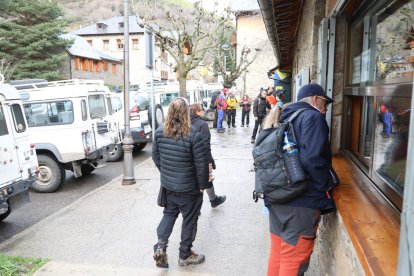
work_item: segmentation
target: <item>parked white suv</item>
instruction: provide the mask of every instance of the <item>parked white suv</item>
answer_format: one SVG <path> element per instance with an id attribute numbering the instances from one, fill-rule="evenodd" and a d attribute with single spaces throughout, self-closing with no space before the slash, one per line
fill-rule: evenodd
<path id="1" fill-rule="evenodd" d="M 29 197 L 28 190 L 30 186 L 37 178 L 37 160 L 34 145 L 29 142 L 29 130 L 25 119 L 19 94 L 16 89 L 9 85 L 0 83 L 0 222 L 4 220 L 11 212 L 11 210 L 29 201 Z"/>
<path id="2" fill-rule="evenodd" d="M 58 189 L 60 185 L 64 183 L 66 175 L 66 170 L 71 170 L 76 177 L 89 174 L 98 166 L 98 162 L 107 160 L 107 151 L 121 140 L 118 126 L 110 113 L 111 104 L 109 88 L 105 86 L 103 81 L 95 80 L 80 80 L 73 80 L 50 82 L 40 82 L 20 81 L 24 84 L 13 83 L 19 91 L 23 101 L 26 118 L 31 131 L 31 141 L 35 143 L 39 166 L 39 179 L 32 185 L 33 189 L 39 192 L 53 192 Z"/>

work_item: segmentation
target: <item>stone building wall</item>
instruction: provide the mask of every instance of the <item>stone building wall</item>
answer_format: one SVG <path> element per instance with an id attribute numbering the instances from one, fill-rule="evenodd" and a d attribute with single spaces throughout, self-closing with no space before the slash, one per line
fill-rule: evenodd
<path id="1" fill-rule="evenodd" d="M 260 87 L 264 86 L 268 87 L 273 85 L 273 80 L 269 79 L 267 75 L 267 71 L 275 67 L 277 63 L 272 47 L 268 38 L 261 13 L 257 12 L 256 14 L 239 16 L 237 19 L 237 56 L 240 57 L 240 52 L 245 44 L 247 46 L 254 52 L 255 47 L 261 49 L 256 60 L 249 66 L 248 71 L 249 71 L 246 75 L 246 94 L 250 97 L 256 97 L 259 93 Z M 236 82 L 238 89 L 243 93 L 244 84 L 243 75 Z"/>
<path id="2" fill-rule="evenodd" d="M 312 255 L 309 269 L 305 275 L 308 276 L 343 275 L 351 275 L 360 276 L 365 275 L 364 270 L 359 261 L 342 219 L 340 215 L 336 212 L 322 217 L 318 231 L 318 237 L 315 243 L 314 251 Z"/>

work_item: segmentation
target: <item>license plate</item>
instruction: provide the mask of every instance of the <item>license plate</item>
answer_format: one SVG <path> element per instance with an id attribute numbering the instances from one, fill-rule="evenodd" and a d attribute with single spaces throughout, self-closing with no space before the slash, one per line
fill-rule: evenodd
<path id="1" fill-rule="evenodd" d="M 144 132 L 147 133 L 151 132 L 151 127 L 148 123 L 147 125 L 144 125 Z"/>

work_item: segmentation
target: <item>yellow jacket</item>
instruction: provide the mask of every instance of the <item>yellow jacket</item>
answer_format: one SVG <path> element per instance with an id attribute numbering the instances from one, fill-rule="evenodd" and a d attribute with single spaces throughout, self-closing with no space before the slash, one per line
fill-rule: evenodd
<path id="1" fill-rule="evenodd" d="M 227 109 L 236 109 L 237 105 L 239 104 L 239 100 L 234 96 L 233 97 L 229 96 L 227 99 Z"/>

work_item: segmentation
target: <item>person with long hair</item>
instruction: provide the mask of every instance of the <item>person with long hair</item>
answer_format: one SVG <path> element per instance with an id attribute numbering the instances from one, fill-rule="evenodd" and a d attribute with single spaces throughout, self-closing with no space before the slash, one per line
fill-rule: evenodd
<path id="1" fill-rule="evenodd" d="M 223 203 L 226 199 L 226 196 L 218 196 L 216 195 L 213 183 L 214 178 L 213 174 L 213 170 L 215 170 L 216 166 L 213 157 L 211 153 L 211 136 L 210 131 L 208 125 L 202 118 L 203 114 L 204 114 L 204 110 L 202 105 L 198 103 L 190 104 L 191 123 L 194 128 L 199 131 L 205 141 L 209 154 L 209 180 L 211 187 L 206 189 L 212 208 L 216 207 Z"/>
<path id="2" fill-rule="evenodd" d="M 178 262 L 180 266 L 203 263 L 205 259 L 205 255 L 197 254 L 191 250 L 196 235 L 198 219 L 203 200 L 203 189 L 210 188 L 209 179 L 209 160 L 208 149 L 204 140 L 200 133 L 191 126 L 188 102 L 183 98 L 177 98 L 170 103 L 165 123 L 156 130 L 152 150 L 152 159 L 159 170 L 162 189 L 165 193 L 166 202 L 160 205 L 164 207 L 163 216 L 157 228 L 158 241 L 154 246 L 154 259 L 158 267 L 168 267 L 166 248 L 176 220 L 179 214 L 183 216 Z"/>

